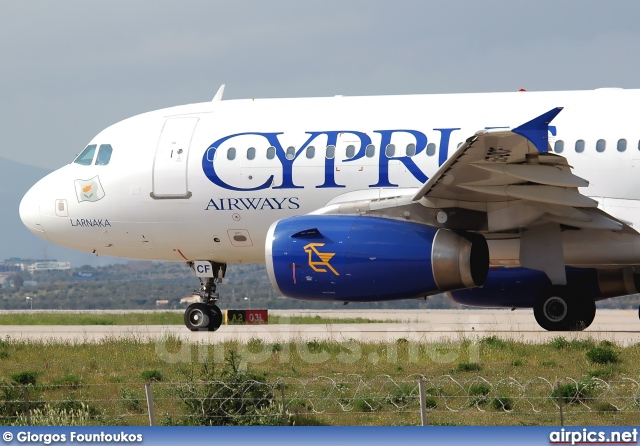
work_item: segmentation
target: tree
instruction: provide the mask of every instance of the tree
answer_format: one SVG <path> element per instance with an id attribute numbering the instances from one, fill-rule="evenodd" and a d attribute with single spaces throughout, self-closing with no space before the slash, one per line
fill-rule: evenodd
<path id="1" fill-rule="evenodd" d="M 15 288 L 20 289 L 24 284 L 24 279 L 21 274 L 17 273 L 15 273 L 12 278 L 12 281 Z"/>

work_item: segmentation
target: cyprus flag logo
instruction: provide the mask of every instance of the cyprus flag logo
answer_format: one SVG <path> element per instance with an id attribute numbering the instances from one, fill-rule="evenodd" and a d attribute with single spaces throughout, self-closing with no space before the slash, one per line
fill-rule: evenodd
<path id="1" fill-rule="evenodd" d="M 101 199 L 106 195 L 102 187 L 98 175 L 93 178 L 88 180 L 75 180 L 75 186 L 78 202 L 87 201 L 97 201 Z"/>

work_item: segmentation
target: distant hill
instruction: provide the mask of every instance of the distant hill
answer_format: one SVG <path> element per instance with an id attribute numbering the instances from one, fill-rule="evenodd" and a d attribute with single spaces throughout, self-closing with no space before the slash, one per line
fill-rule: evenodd
<path id="1" fill-rule="evenodd" d="M 87 253 L 83 253 L 59 247 L 43 240 L 32 234 L 21 222 L 18 211 L 20 202 L 23 196 L 32 185 L 51 171 L 48 170 L 0 158 L 0 228 L 0 262 L 10 257 L 31 258 L 54 258 L 61 261 L 70 261 L 73 266 L 80 266 L 84 264 L 99 265 L 112 263 L 116 260 L 108 257 L 99 258 Z"/>

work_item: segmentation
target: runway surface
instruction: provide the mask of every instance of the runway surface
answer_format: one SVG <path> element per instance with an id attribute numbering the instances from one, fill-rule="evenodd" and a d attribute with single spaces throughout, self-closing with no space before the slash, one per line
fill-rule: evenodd
<path id="1" fill-rule="evenodd" d="M 295 341 L 322 340 L 380 342 L 393 342 L 401 338 L 413 341 L 447 341 L 474 340 L 494 335 L 504 339 L 536 343 L 544 343 L 557 336 L 563 336 L 568 339 L 592 338 L 598 340 L 610 340 L 624 346 L 640 342 L 640 323 L 637 310 L 599 310 L 593 324 L 584 332 L 547 332 L 538 326 L 531 310 L 317 310 L 271 310 L 270 314 L 282 316 L 306 315 L 337 318 L 361 318 L 390 321 L 382 323 L 360 324 L 328 324 L 237 326 L 223 326 L 216 332 L 190 332 L 183 325 L 114 326 L 0 326 L 0 338 L 9 338 L 40 341 L 95 342 L 110 338 L 129 338 L 144 341 L 161 341 L 171 337 L 194 343 L 208 343 L 231 340 L 246 342 L 253 338 L 260 338 L 264 343 Z"/>

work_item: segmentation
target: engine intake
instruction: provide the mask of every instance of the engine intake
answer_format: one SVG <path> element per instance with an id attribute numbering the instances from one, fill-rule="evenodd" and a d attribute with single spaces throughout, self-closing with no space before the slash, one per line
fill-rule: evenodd
<path id="1" fill-rule="evenodd" d="M 483 285 L 488 272 L 489 256 L 487 244 L 483 236 L 469 233 L 461 233 L 416 223 L 376 217 L 341 215 L 306 215 L 281 220 L 271 225 L 265 247 L 267 269 L 271 283 L 284 296 L 305 300 L 373 301 L 415 298 L 446 291 Z"/>

